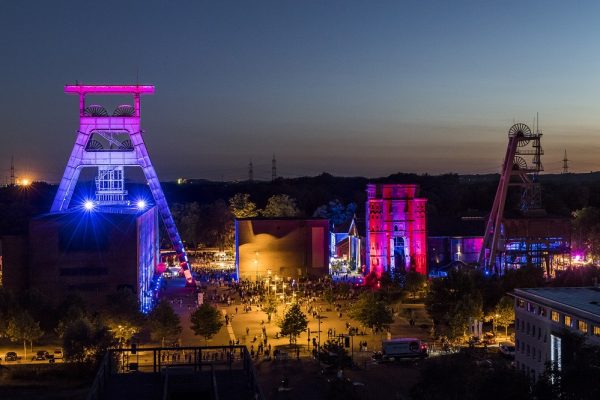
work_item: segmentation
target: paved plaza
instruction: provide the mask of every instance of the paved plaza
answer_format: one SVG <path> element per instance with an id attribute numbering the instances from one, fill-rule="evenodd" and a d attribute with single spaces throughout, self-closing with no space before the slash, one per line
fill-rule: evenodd
<path id="1" fill-rule="evenodd" d="M 262 328 L 266 329 L 268 343 L 274 348 L 289 346 L 289 339 L 285 337 L 276 338 L 279 331 L 276 321 L 284 315 L 284 308 L 289 305 L 280 304 L 276 315 L 272 317 L 272 321 L 268 323 L 267 314 L 262 311 L 258 305 L 251 305 L 249 311 L 245 311 L 237 293 L 227 285 L 212 285 L 204 286 L 204 299 L 217 307 L 223 314 L 229 316 L 230 324 L 223 326 L 218 334 L 208 341 L 208 345 L 226 345 L 231 340 L 235 341 L 239 340 L 239 344 L 256 348 L 261 340 Z M 334 307 L 321 300 L 311 304 L 314 308 L 320 309 L 320 344 L 327 342 L 329 332 L 335 335 L 348 334 L 347 324 L 358 329 L 359 335 L 353 337 L 353 348 L 348 350 L 359 360 L 370 357 L 372 351 L 381 350 L 381 342 L 388 335 L 384 333 L 374 334 L 368 329 L 348 317 L 349 299 L 334 302 L 341 305 L 341 318 Z M 182 345 L 200 345 L 205 343 L 203 338 L 195 336 L 190 327 L 190 315 L 196 307 L 197 296 L 193 290 L 185 287 L 185 282 L 181 277 L 168 280 L 166 289 L 162 294 L 163 301 L 171 301 L 175 310 L 180 317 L 183 329 L 181 337 Z M 428 340 L 430 336 L 431 321 L 429 320 L 422 304 L 407 304 L 394 306 L 395 322 L 390 328 L 391 337 L 415 337 Z M 319 320 L 308 313 L 306 305 L 302 305 L 302 310 L 307 316 L 309 323 L 310 339 L 307 332 L 302 333 L 296 340 L 301 349 L 300 357 L 305 357 L 311 354 L 313 338 L 319 339 Z M 409 325 L 406 308 L 413 309 L 414 326 Z M 230 297 L 231 301 L 229 306 L 224 302 L 212 302 L 213 297 L 220 300 L 221 296 Z M 360 352 L 359 342 L 367 341 L 367 352 Z"/>

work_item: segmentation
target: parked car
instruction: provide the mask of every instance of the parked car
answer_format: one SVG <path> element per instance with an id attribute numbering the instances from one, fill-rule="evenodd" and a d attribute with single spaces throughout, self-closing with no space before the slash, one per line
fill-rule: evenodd
<path id="1" fill-rule="evenodd" d="M 481 338 L 478 336 L 471 336 L 468 341 L 468 344 L 471 345 L 477 345 L 481 344 Z"/>
<path id="2" fill-rule="evenodd" d="M 18 359 L 17 353 L 15 352 L 7 352 L 5 356 L 5 361 L 17 361 Z"/>
<path id="3" fill-rule="evenodd" d="M 38 350 L 36 354 L 32 359 L 33 361 L 37 361 L 44 360 L 48 359 L 49 354 L 47 351 L 41 350 L 39 352 Z"/>
<path id="4" fill-rule="evenodd" d="M 63 353 L 62 349 L 55 349 L 53 353 L 53 358 L 56 359 L 62 359 L 63 357 Z"/>
<path id="5" fill-rule="evenodd" d="M 491 345 L 496 344 L 496 340 L 493 334 L 488 332 L 484 336 L 483 343 L 486 345 Z"/>
<path id="6" fill-rule="evenodd" d="M 510 342 L 501 342 L 499 346 L 499 350 L 501 354 L 505 356 L 505 357 L 514 358 L 515 354 L 515 344 Z"/>

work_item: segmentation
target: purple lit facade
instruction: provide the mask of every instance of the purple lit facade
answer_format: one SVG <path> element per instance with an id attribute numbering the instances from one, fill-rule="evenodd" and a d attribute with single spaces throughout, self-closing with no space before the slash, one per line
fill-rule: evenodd
<path id="1" fill-rule="evenodd" d="M 427 274 L 427 248 L 426 207 L 427 199 L 418 197 L 419 189 L 418 185 L 412 184 L 368 184 L 367 189 L 366 218 L 367 230 L 366 256 L 370 273 L 374 272 L 378 278 L 385 272 L 393 273 L 399 269 L 409 270 L 413 267 L 419 274 Z"/>
<path id="2" fill-rule="evenodd" d="M 69 85 L 64 88 L 66 93 L 79 95 L 79 105 L 80 125 L 76 141 L 51 208 L 52 213 L 65 212 L 69 207 L 74 189 L 82 169 L 88 167 L 97 168 L 99 172 L 97 180 L 96 203 L 114 205 L 123 203 L 127 193 L 122 186 L 124 167 L 137 167 L 142 169 L 154 199 L 158 212 L 162 218 L 180 264 L 189 283 L 193 282 L 186 253 L 147 150 L 142 136 L 140 99 L 141 95 L 154 93 L 154 86 L 148 85 Z M 118 106 L 111 115 L 100 105 L 86 105 L 86 95 L 132 95 L 134 104 Z M 88 198 L 84 204 L 85 209 L 89 211 L 95 208 Z"/>

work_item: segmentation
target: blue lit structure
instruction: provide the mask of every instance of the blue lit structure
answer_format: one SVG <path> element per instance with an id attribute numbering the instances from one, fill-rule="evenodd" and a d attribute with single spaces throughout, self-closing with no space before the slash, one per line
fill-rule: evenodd
<path id="1" fill-rule="evenodd" d="M 95 183 L 95 200 L 87 199 L 83 202 L 83 210 L 96 212 L 99 206 L 110 206 L 114 208 L 134 206 L 143 211 L 149 203 L 144 199 L 128 200 L 128 193 L 125 189 L 125 167 L 136 167 L 141 169 L 148 184 L 155 206 L 164 224 L 180 265 L 189 284 L 193 283 L 188 259 L 181 239 L 167 203 L 144 141 L 141 125 L 141 95 L 154 94 L 155 86 L 147 85 L 66 85 L 64 93 L 79 95 L 79 127 L 76 140 L 51 208 L 51 213 L 60 213 L 68 210 L 81 171 L 85 168 L 95 168 L 97 172 Z M 85 103 L 87 95 L 127 95 L 133 97 L 133 105 L 127 104 L 118 106 L 111 114 L 101 105 Z"/>
<path id="2" fill-rule="evenodd" d="M 569 267 L 571 263 L 571 224 L 569 218 L 552 217 L 521 218 L 503 219 L 501 229 L 501 236 L 505 251 L 497 253 L 495 262 L 502 273 L 509 269 L 514 269 L 529 265 L 543 268 L 547 276 L 551 276 L 555 271 Z"/>

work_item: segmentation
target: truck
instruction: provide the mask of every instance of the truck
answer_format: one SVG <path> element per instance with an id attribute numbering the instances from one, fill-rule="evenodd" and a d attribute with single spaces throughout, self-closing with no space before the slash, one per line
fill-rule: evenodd
<path id="1" fill-rule="evenodd" d="M 382 343 L 382 357 L 389 360 L 392 360 L 404 358 L 424 358 L 428 356 L 428 348 L 426 343 L 419 339 L 415 338 L 393 338 L 395 339 L 385 340 Z"/>

